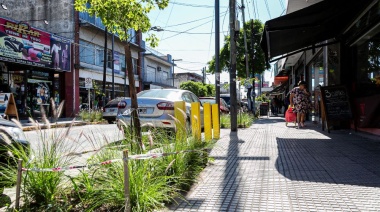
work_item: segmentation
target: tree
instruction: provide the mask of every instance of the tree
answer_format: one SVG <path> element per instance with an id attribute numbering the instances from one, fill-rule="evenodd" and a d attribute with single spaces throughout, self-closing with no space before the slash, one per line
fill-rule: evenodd
<path id="1" fill-rule="evenodd" d="M 212 96 L 214 95 L 215 90 L 215 86 L 211 85 L 204 85 L 203 83 L 199 82 L 188 81 L 180 84 L 180 88 L 184 90 L 187 90 L 192 92 L 199 97 Z"/>
<path id="2" fill-rule="evenodd" d="M 93 16 L 99 17 L 107 30 L 117 35 L 123 41 L 128 41 L 128 30 L 133 29 L 138 32 L 146 32 L 150 30 L 151 26 L 148 16 L 149 12 L 157 7 L 163 9 L 168 6 L 169 0 L 75 0 L 75 9 L 79 11 L 86 12 Z M 140 153 L 142 149 L 141 128 L 137 112 L 138 106 L 133 72 L 131 51 L 129 42 L 126 43 L 125 50 L 125 59 L 127 66 L 127 70 L 131 100 L 131 108 L 132 110 L 131 117 L 133 121 L 133 132 L 135 139 L 139 145 Z M 146 40 L 154 47 L 158 43 L 158 39 L 152 34 Z"/>
<path id="3" fill-rule="evenodd" d="M 148 16 L 149 12 L 156 8 L 160 9 L 164 9 L 168 6 L 169 0 L 75 0 L 75 9 L 82 12 L 86 12 L 90 15 L 99 17 L 104 25 L 106 26 L 108 31 L 118 35 L 119 39 L 123 41 L 128 41 L 128 36 L 127 29 L 134 29 L 135 31 L 148 32 L 151 27 L 150 21 Z M 153 34 L 152 34 L 145 40 L 149 42 L 151 46 L 154 47 L 158 44 L 158 38 Z"/>
<path id="4" fill-rule="evenodd" d="M 247 41 L 249 62 L 249 66 L 250 74 L 261 73 L 267 69 L 265 60 L 265 56 L 259 44 L 263 30 L 263 23 L 259 20 L 250 20 L 244 24 L 247 34 Z M 243 29 L 241 29 L 237 40 L 237 69 L 238 77 L 246 78 L 245 65 L 245 55 L 244 42 Z M 220 71 L 229 71 L 230 51 L 230 37 L 226 36 L 224 40 L 224 45 L 221 50 L 220 55 Z M 208 62 L 209 66 L 207 72 L 214 73 L 215 71 L 215 55 L 212 60 Z M 253 30 L 252 27 L 252 22 L 253 24 Z"/>

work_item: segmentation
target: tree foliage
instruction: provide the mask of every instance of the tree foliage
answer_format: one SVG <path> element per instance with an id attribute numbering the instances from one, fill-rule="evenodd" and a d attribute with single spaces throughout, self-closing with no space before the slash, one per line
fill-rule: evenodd
<path id="1" fill-rule="evenodd" d="M 200 82 L 187 81 L 180 84 L 180 88 L 184 90 L 187 90 L 192 92 L 199 97 L 212 96 L 214 96 L 215 92 L 215 87 L 214 85 L 204 84 Z"/>
<path id="2" fill-rule="evenodd" d="M 169 0 L 75 0 L 75 9 L 82 12 L 86 12 L 91 15 L 99 17 L 108 30 L 113 33 L 117 33 L 121 40 L 128 40 L 128 36 L 127 29 L 141 30 L 141 32 L 148 32 L 151 27 L 150 21 L 148 16 L 149 12 L 156 8 L 163 9 L 168 6 Z M 151 46 L 156 46 L 158 42 L 158 38 L 152 34 L 146 40 L 151 43 Z"/>
<path id="3" fill-rule="evenodd" d="M 267 69 L 265 61 L 265 57 L 264 53 L 260 47 L 259 42 L 260 44 L 261 37 L 263 30 L 263 23 L 259 20 L 250 20 L 243 25 L 246 30 L 247 38 L 247 43 L 249 63 L 249 72 L 252 76 L 256 73 L 261 73 Z M 237 69 L 238 77 L 246 78 L 245 59 L 245 55 L 244 38 L 243 29 L 241 29 L 237 40 Z M 224 40 L 224 45 L 220 52 L 220 71 L 229 71 L 230 51 L 230 36 L 226 36 Z M 208 62 L 209 66 L 207 72 L 214 73 L 215 71 L 215 55 L 212 60 Z M 252 21 L 253 23 L 253 30 L 252 27 Z"/>

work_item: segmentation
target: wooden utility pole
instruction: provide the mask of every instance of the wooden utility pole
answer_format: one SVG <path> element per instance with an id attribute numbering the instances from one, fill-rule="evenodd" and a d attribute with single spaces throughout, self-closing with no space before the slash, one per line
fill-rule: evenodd
<path id="1" fill-rule="evenodd" d="M 237 100 L 236 79 L 236 38 L 238 34 L 238 25 L 236 19 L 236 0 L 230 0 L 229 2 L 230 18 L 230 98 L 231 104 L 230 102 L 231 127 L 231 131 L 233 132 L 237 131 L 237 118 L 238 104 Z"/>
<path id="2" fill-rule="evenodd" d="M 244 0 L 241 0 L 241 5 L 243 24 L 244 41 L 245 53 L 245 59 L 246 77 L 246 81 L 245 85 L 248 90 L 247 94 L 248 106 L 248 107 L 250 111 L 252 107 L 251 94 L 251 86 L 249 85 L 250 81 L 249 68 L 249 57 L 247 43 L 246 28 L 244 27 L 245 25 L 245 10 Z"/>
<path id="3" fill-rule="evenodd" d="M 129 87 L 131 102 L 131 107 L 132 113 L 131 111 L 131 116 L 133 123 L 133 134 L 139 146 L 139 147 L 141 151 L 142 145 L 141 134 L 141 130 L 140 121 L 138 115 L 138 105 L 136 92 L 134 76 L 133 71 L 132 58 L 130 46 L 130 42 L 128 42 L 125 46 L 125 59 L 127 66 L 127 72 L 129 83 Z"/>

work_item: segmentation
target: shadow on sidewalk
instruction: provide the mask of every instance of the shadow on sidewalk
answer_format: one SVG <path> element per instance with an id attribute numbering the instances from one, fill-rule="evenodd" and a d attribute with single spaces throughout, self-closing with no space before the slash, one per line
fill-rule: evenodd
<path id="1" fill-rule="evenodd" d="M 363 139 L 356 136 L 350 136 L 340 137 L 333 135 L 328 139 L 293 139 L 277 138 L 278 153 L 279 155 L 276 161 L 276 169 L 284 176 L 289 179 L 297 181 L 305 181 L 327 183 L 355 185 L 373 187 L 380 187 L 380 143 Z"/>

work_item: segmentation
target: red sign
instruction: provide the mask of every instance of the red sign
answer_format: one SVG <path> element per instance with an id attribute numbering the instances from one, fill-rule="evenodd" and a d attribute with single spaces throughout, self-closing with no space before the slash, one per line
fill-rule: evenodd
<path id="1" fill-rule="evenodd" d="M 0 61 L 4 61 L 17 63 L 34 66 L 49 68 L 65 71 L 70 71 L 70 40 L 30 27 L 28 23 L 24 22 L 16 22 L 1 18 L 0 19 Z"/>

